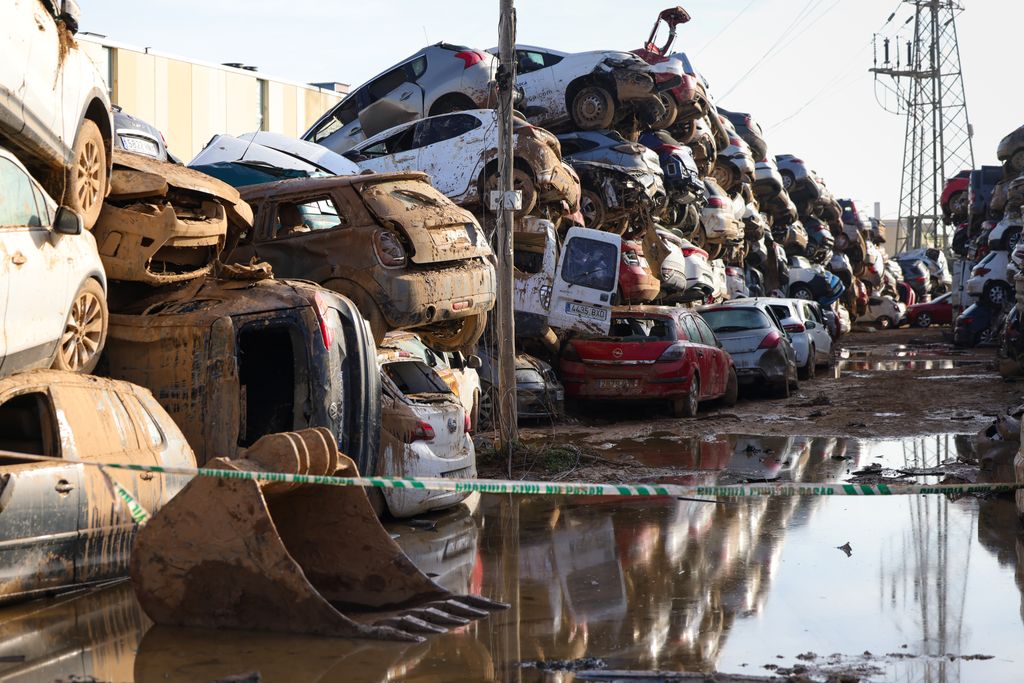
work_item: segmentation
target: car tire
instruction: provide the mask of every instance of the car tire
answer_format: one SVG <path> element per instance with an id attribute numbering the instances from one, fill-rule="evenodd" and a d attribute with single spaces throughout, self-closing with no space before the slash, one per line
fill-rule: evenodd
<path id="1" fill-rule="evenodd" d="M 513 172 L 513 189 L 522 192 L 522 207 L 515 212 L 515 216 L 520 218 L 528 215 L 536 208 L 538 197 L 536 186 L 529 172 L 517 166 Z M 498 190 L 498 175 L 496 168 L 489 171 L 482 185 L 481 196 L 481 205 L 489 212 L 488 196 L 490 191 Z"/>
<path id="2" fill-rule="evenodd" d="M 696 120 L 689 120 L 682 123 L 673 130 L 672 133 L 673 137 L 681 144 L 688 145 L 693 142 L 697 131 L 696 124 Z"/>
<path id="3" fill-rule="evenodd" d="M 494 407 L 496 404 L 496 389 L 493 387 L 486 387 L 480 395 L 476 407 L 477 419 L 479 427 L 484 429 L 491 430 L 495 428 L 494 417 Z"/>
<path id="4" fill-rule="evenodd" d="M 1009 286 L 1001 282 L 989 282 L 984 287 L 982 297 L 985 302 L 997 306 L 1002 306 L 1013 299 L 1014 292 Z"/>
<path id="5" fill-rule="evenodd" d="M 812 301 L 814 300 L 813 293 L 809 286 L 803 283 L 798 283 L 790 287 L 790 297 L 792 298 Z"/>
<path id="6" fill-rule="evenodd" d="M 729 374 L 726 385 L 725 393 L 722 398 L 722 404 L 726 407 L 734 407 L 738 401 L 739 391 L 738 377 L 735 368 L 730 367 Z"/>
<path id="7" fill-rule="evenodd" d="M 800 380 L 812 380 L 815 378 L 816 362 L 815 355 L 816 353 L 814 347 L 810 347 L 807 360 L 804 366 L 798 369 L 798 376 Z"/>
<path id="8" fill-rule="evenodd" d="M 64 177 L 64 190 L 62 203 L 80 215 L 85 229 L 91 230 L 97 221 L 108 189 L 108 179 L 107 152 L 102 135 L 97 125 L 92 120 L 85 119 L 80 127 L 74 144 L 71 165 L 66 169 Z"/>
<path id="9" fill-rule="evenodd" d="M 786 170 L 780 170 L 780 174 L 782 178 L 783 182 L 783 187 L 787 192 L 792 189 L 795 184 L 795 178 L 794 174 L 790 171 Z"/>
<path id="10" fill-rule="evenodd" d="M 887 316 L 880 316 L 876 321 L 876 323 L 880 329 L 886 330 L 893 327 L 893 321 L 891 317 Z"/>
<path id="11" fill-rule="evenodd" d="M 673 125 L 678 115 L 679 109 L 674 97 L 669 91 L 663 91 L 658 94 L 659 99 L 665 110 L 664 114 L 651 123 L 651 128 L 656 129 L 667 129 Z"/>
<path id="12" fill-rule="evenodd" d="M 713 179 L 725 190 L 728 192 L 737 182 L 739 174 L 737 169 L 730 163 L 723 161 L 720 163 L 716 163 L 710 174 Z"/>
<path id="13" fill-rule="evenodd" d="M 695 374 L 691 379 L 689 390 L 685 398 L 673 400 L 672 405 L 673 413 L 675 417 L 680 417 L 691 418 L 696 416 L 699 406 L 699 399 L 700 383 L 699 376 Z"/>
<path id="14" fill-rule="evenodd" d="M 915 319 L 913 325 L 915 327 L 921 328 L 925 328 L 929 327 L 932 323 L 932 319 L 930 314 L 925 312 L 921 312 Z"/>
<path id="15" fill-rule="evenodd" d="M 587 189 L 583 189 L 581 193 L 580 210 L 584 217 L 585 227 L 595 229 L 601 229 L 606 220 L 607 214 L 604 204 L 600 196 L 594 191 Z"/>
<path id="16" fill-rule="evenodd" d="M 97 280 L 89 279 L 80 288 L 73 301 L 62 333 L 59 339 L 55 358 L 52 365 L 53 369 L 77 372 L 88 374 L 94 370 L 100 359 L 105 343 L 108 326 L 108 311 L 103 290 Z"/>
<path id="17" fill-rule="evenodd" d="M 581 130 L 597 130 L 609 128 L 614 121 L 615 113 L 615 105 L 611 94 L 604 88 L 594 85 L 585 85 L 573 96 L 570 110 L 573 121 Z"/>
<path id="18" fill-rule="evenodd" d="M 482 335 L 486 326 L 488 315 L 485 311 L 478 314 L 442 324 L 441 326 L 418 330 L 425 344 L 438 351 L 447 352 L 461 351 L 466 354 L 470 354 Z"/>

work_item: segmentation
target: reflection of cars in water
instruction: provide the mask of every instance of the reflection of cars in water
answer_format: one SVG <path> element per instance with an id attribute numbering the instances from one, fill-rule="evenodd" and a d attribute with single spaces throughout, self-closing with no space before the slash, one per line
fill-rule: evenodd
<path id="1" fill-rule="evenodd" d="M 387 524 L 388 531 L 397 535 L 396 542 L 416 567 L 444 588 L 458 595 L 472 593 L 470 585 L 472 574 L 477 561 L 478 529 L 474 514 L 479 498 L 476 494 L 454 508 L 429 516 L 430 529 L 413 528 L 399 521 Z"/>

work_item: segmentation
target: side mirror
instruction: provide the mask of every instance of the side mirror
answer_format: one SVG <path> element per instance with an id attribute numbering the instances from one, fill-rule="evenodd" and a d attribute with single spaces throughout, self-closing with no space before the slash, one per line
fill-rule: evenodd
<path id="1" fill-rule="evenodd" d="M 817 327 L 817 323 L 814 321 L 809 320 L 805 322 L 805 328 L 808 329 L 814 329 Z"/>
<path id="2" fill-rule="evenodd" d="M 66 206 L 60 206 L 56 212 L 53 224 L 53 229 L 55 233 L 66 235 L 80 235 L 83 231 L 84 226 L 81 216 Z"/>
<path id="3" fill-rule="evenodd" d="M 479 356 L 474 354 L 469 356 L 466 360 L 466 366 L 467 368 L 476 370 L 482 367 L 482 361 Z"/>

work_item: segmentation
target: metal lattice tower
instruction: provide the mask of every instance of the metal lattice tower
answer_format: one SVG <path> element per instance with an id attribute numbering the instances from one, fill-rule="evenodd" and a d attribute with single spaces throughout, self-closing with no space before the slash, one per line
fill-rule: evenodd
<path id="1" fill-rule="evenodd" d="M 972 138 L 962 74 L 955 18 L 964 8 L 955 0 L 903 0 L 903 6 L 913 6 L 913 14 L 902 26 L 907 27 L 913 20 L 913 37 L 904 43 L 897 33 L 895 62 L 890 57 L 890 37 L 883 40 L 884 59 L 879 67 L 877 49 L 875 63 L 876 93 L 880 75 L 891 77 L 892 85 L 884 84 L 888 92 L 895 96 L 895 113 L 906 114 L 906 124 L 899 219 L 896 248 L 901 251 L 929 243 L 940 248 L 947 247 L 947 234 L 941 221 L 940 196 L 946 179 L 965 169 L 974 169 Z"/>

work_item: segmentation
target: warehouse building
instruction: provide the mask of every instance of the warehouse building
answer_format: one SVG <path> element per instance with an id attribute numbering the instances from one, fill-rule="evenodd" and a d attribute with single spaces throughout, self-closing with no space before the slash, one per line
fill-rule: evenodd
<path id="1" fill-rule="evenodd" d="M 305 84 L 269 76 L 242 64 L 216 64 L 197 61 L 120 43 L 96 35 L 80 33 L 77 38 L 81 46 L 94 60 L 106 80 L 112 102 L 131 114 L 147 121 L 162 131 L 170 151 L 187 163 L 215 134 L 226 133 L 236 135 L 261 129 L 298 137 L 325 111 L 342 99 L 348 90 L 348 85 L 341 83 Z"/>

